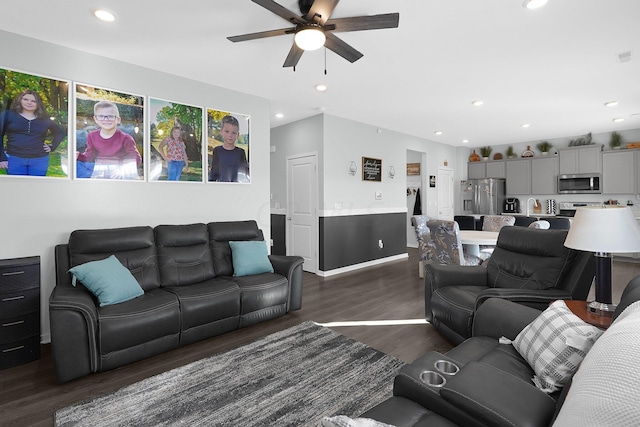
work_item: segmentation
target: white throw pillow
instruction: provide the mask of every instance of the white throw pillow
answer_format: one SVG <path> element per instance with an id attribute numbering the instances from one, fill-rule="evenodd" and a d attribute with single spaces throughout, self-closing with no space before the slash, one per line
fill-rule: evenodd
<path id="1" fill-rule="evenodd" d="M 583 321 L 569 310 L 563 300 L 558 300 L 553 303 L 532 322 L 522 330 L 514 340 L 513 345 L 523 358 L 527 360 L 535 373 L 533 380 L 534 384 L 544 392 L 550 393 L 562 388 L 577 369 L 587 353 L 603 332 L 598 328 Z"/>
<path id="2" fill-rule="evenodd" d="M 638 354 L 640 354 L 640 302 L 635 302 L 625 309 L 593 347 L 582 363 L 580 368 L 573 378 L 570 389 L 553 426 L 566 427 L 637 426 L 640 419 L 640 371 L 637 367 Z"/>

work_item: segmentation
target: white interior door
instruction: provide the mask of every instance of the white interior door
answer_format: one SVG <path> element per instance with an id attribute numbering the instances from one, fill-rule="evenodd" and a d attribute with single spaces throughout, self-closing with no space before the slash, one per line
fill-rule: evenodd
<path id="1" fill-rule="evenodd" d="M 438 194 L 438 219 L 452 221 L 454 216 L 454 183 L 453 170 L 448 168 L 438 168 L 438 178 L 437 182 Z"/>
<path id="2" fill-rule="evenodd" d="M 294 255 L 301 256 L 304 260 L 303 270 L 308 272 L 317 273 L 318 220 L 317 215 L 317 154 L 312 154 L 299 157 L 287 157 L 287 211 L 286 238 L 287 244 L 286 251 L 287 255 Z"/>

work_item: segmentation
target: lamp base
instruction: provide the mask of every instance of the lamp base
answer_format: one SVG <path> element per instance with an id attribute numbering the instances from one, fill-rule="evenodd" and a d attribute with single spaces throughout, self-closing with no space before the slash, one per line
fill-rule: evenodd
<path id="1" fill-rule="evenodd" d="M 587 310 L 592 313 L 598 316 L 608 317 L 612 317 L 614 312 L 616 308 L 616 304 L 610 304 L 593 301 L 587 304 Z"/>

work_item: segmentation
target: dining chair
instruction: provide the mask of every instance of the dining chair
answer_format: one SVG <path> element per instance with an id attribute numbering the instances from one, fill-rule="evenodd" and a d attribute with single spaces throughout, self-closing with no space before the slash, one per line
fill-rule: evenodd
<path id="1" fill-rule="evenodd" d="M 507 226 L 511 226 L 515 225 L 516 220 L 516 216 L 506 215 L 485 215 L 483 219 L 482 231 L 488 231 L 499 232 L 503 227 Z M 480 247 L 480 257 L 484 260 L 488 259 L 492 254 L 495 247 L 494 245 L 484 245 Z"/>
<path id="2" fill-rule="evenodd" d="M 427 222 L 427 227 L 430 231 L 432 248 L 433 248 L 433 259 L 427 263 L 460 265 L 465 266 L 474 265 L 481 265 L 482 259 L 474 255 L 464 253 L 460 238 L 460 230 L 457 222 L 453 221 L 439 220 L 431 220 Z"/>
<path id="3" fill-rule="evenodd" d="M 422 215 L 415 215 L 411 217 L 411 222 L 414 227 L 419 251 L 419 278 L 423 278 L 424 270 L 424 263 L 433 258 L 433 244 L 432 246 L 430 231 L 427 226 L 428 216 Z"/>

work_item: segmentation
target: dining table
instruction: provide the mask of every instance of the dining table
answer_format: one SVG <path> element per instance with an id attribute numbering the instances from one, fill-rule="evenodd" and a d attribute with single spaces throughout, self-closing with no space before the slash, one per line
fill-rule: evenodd
<path id="1" fill-rule="evenodd" d="M 499 232 L 474 230 L 460 230 L 460 242 L 464 247 L 463 249 L 466 254 L 478 256 L 480 252 L 479 245 L 496 246 Z"/>

